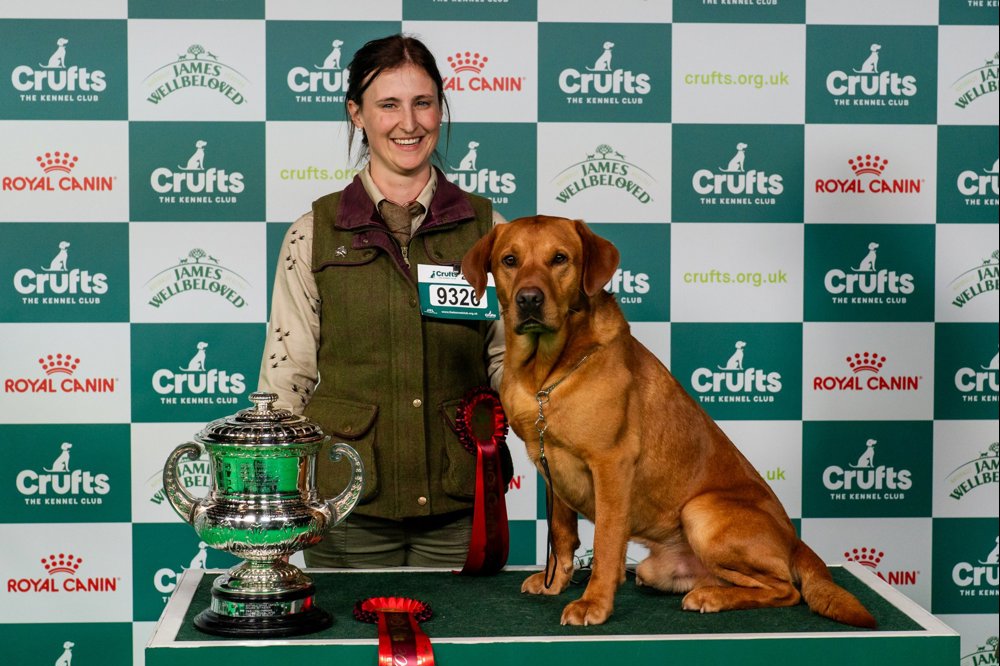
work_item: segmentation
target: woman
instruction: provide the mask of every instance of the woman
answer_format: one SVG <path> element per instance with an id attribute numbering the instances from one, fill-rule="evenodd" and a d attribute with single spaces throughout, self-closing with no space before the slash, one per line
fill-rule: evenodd
<path id="1" fill-rule="evenodd" d="M 368 164 L 345 190 L 322 197 L 287 231 L 273 290 L 271 319 L 258 388 L 279 394 L 279 404 L 318 422 L 335 441 L 346 441 L 358 451 L 366 465 L 366 487 L 356 510 L 317 546 L 304 552 L 309 567 L 460 566 L 465 560 L 470 535 L 476 459 L 461 446 L 452 426 L 459 400 L 472 388 L 489 384 L 499 387 L 504 337 L 497 323 L 424 318 L 420 315 L 416 277 L 418 264 L 457 266 L 468 249 L 500 219 L 487 199 L 464 193 L 431 164 L 440 135 L 445 106 L 442 78 L 428 48 L 415 38 L 396 35 L 369 42 L 358 51 L 350 65 L 346 107 L 349 120 L 360 133 Z M 334 496 L 348 484 L 348 463 L 330 463 L 324 449 L 317 464 L 317 485 L 322 496 Z"/>

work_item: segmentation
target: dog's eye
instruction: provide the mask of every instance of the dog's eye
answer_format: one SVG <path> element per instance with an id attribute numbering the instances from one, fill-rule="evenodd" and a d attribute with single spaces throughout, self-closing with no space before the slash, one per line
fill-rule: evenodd
<path id="1" fill-rule="evenodd" d="M 568 257 L 562 253 L 557 253 L 552 260 L 552 265 L 558 265 L 566 263 L 568 261 Z"/>
<path id="2" fill-rule="evenodd" d="M 502 257 L 501 261 L 505 266 L 510 267 L 515 267 L 517 263 L 517 260 L 515 256 L 511 254 L 509 254 Z"/>

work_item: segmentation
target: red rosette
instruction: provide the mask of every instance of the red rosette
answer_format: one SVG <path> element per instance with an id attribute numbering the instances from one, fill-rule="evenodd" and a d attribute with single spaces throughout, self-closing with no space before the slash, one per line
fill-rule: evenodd
<path id="1" fill-rule="evenodd" d="M 378 628 L 378 666 L 398 666 L 398 664 L 408 664 L 412 666 L 434 666 L 434 658 L 430 640 L 420 628 L 419 623 L 431 618 L 432 613 L 429 605 L 421 601 L 402 597 L 374 597 L 355 603 L 354 616 L 358 621 L 377 624 Z"/>
<path id="2" fill-rule="evenodd" d="M 498 572 L 506 563 L 509 551 L 509 533 L 505 501 L 506 479 L 504 459 L 510 461 L 505 446 L 508 423 L 498 395 L 494 390 L 485 387 L 471 389 L 463 398 L 456 412 L 456 428 L 459 440 L 464 448 L 476 457 L 476 478 L 472 530 L 466 561 L 460 573 L 468 575 L 488 575 Z"/>

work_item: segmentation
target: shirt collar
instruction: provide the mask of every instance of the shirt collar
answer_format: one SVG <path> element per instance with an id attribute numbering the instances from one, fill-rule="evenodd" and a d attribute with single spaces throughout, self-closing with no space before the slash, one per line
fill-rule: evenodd
<path id="1" fill-rule="evenodd" d="M 427 183 L 415 200 L 423 206 L 424 212 L 414 217 L 411 223 L 411 231 L 415 231 L 423 222 L 427 215 L 435 192 L 437 188 L 438 174 L 437 170 L 432 167 L 430 176 Z M 393 203 L 405 206 L 410 202 L 392 202 L 379 189 L 370 175 L 370 163 L 358 174 L 365 191 L 378 210 L 382 201 L 387 200 Z"/>

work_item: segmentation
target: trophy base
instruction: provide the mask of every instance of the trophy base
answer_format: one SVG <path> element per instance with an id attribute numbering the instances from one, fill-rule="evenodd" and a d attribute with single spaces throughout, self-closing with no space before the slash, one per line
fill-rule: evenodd
<path id="1" fill-rule="evenodd" d="M 194 619 L 195 628 L 205 633 L 218 636 L 252 638 L 274 638 L 296 636 L 317 632 L 330 627 L 333 623 L 333 617 L 328 613 L 314 605 L 315 586 L 311 585 L 307 588 L 291 593 L 268 595 L 225 594 L 213 589 L 211 607 L 200 612 Z"/>

